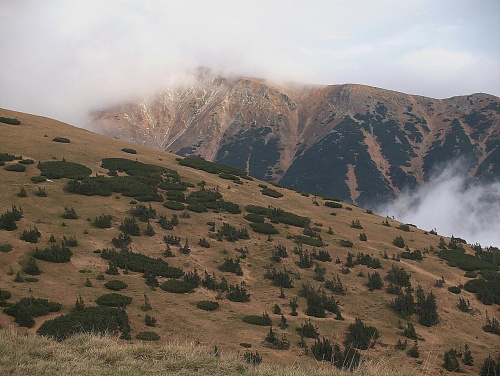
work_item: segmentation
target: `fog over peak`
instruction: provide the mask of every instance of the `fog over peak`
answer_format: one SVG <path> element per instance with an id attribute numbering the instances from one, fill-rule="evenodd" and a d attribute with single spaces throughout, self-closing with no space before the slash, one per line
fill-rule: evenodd
<path id="1" fill-rule="evenodd" d="M 483 92 L 500 96 L 500 48 L 496 37 L 499 33 L 500 2 L 487 0 L 455 0 L 452 6 L 445 0 L 396 1 L 392 0 L 315 1 L 295 0 L 286 3 L 279 1 L 207 1 L 59 0 L 17 0 L 2 2 L 0 8 L 0 107 L 51 117 L 79 126 L 85 126 L 88 111 L 153 93 L 166 87 L 171 77 L 198 66 L 208 66 L 217 71 L 273 80 L 296 81 L 313 84 L 332 84 L 355 83 L 437 98 Z"/>
<path id="2" fill-rule="evenodd" d="M 479 182 L 471 179 L 466 173 L 467 167 L 463 160 L 458 160 L 450 163 L 437 173 L 432 176 L 428 184 L 411 191 L 403 192 L 394 202 L 379 206 L 374 211 L 381 215 L 387 215 L 405 223 L 410 223 L 427 230 L 436 229 L 439 235 L 461 237 L 471 244 L 479 243 L 483 246 L 491 246 L 500 247 L 500 181 L 488 182 Z"/>

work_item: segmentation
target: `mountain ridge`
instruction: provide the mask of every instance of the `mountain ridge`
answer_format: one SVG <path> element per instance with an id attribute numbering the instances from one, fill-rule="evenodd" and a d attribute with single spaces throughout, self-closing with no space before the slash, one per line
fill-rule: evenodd
<path id="1" fill-rule="evenodd" d="M 205 72 L 203 77 L 197 76 L 190 84 L 175 86 L 143 100 L 123 103 L 110 109 L 94 112 L 89 127 L 100 133 L 129 140 L 185 156 L 199 155 L 208 160 L 237 167 L 262 180 L 275 182 L 314 193 L 331 195 L 336 191 L 340 198 L 365 206 L 391 199 L 405 189 L 411 189 L 428 182 L 432 172 L 442 162 L 461 157 L 467 159 L 470 176 L 480 179 L 491 179 L 500 172 L 500 97 L 479 93 L 442 99 L 435 99 L 356 84 L 328 85 L 275 84 L 262 79 L 240 78 L 225 78 Z M 341 150 L 334 146 L 340 143 L 349 144 L 349 149 Z M 364 176 L 368 175 L 374 183 L 367 185 Z"/>

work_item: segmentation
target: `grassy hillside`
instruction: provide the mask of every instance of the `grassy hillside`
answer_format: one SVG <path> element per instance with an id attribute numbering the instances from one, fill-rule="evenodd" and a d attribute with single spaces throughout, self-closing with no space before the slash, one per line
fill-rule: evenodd
<path id="1" fill-rule="evenodd" d="M 326 338 L 344 352 L 344 339 L 358 317 L 365 327 L 376 327 L 376 333 L 368 329 L 368 349 L 363 349 L 361 337 L 350 342 L 369 364 L 394 364 L 426 375 L 444 371 L 444 353 L 450 349 L 463 350 L 467 343 L 476 365 L 464 365 L 459 357 L 460 368 L 467 373 L 476 373 L 489 353 L 495 358 L 500 350 L 498 335 L 483 330 L 487 313 L 490 323 L 500 318 L 495 292 L 498 266 L 495 250 L 481 250 L 472 269 L 483 272 L 477 276 L 479 283 L 491 283 L 493 304 L 484 305 L 475 293 L 461 289 L 458 295 L 447 288 L 462 285 L 474 277 L 470 272 L 466 278 L 464 267 L 471 263 L 450 239 L 444 238 L 445 249 L 438 257 L 440 236 L 412 226 L 404 226 L 393 219 L 379 217 L 348 204 L 264 184 L 233 170 L 216 171 L 213 166 L 200 165 L 211 173 L 180 164 L 175 155 L 94 134 L 50 119 L 0 109 L 0 117 L 20 119 L 21 125 L 0 123 L 0 153 L 9 153 L 0 169 L 0 214 L 5 214 L 0 232 L 0 301 L 6 312 L 0 313 L 0 326 L 17 324 L 18 331 L 53 333 L 49 321 L 65 314 L 81 323 L 97 312 L 114 320 L 101 322 L 122 337 L 112 349 L 119 354 L 125 373 L 132 366 L 127 351 L 168 351 L 152 345 L 144 346 L 136 336 L 144 331 L 157 333 L 159 346 L 171 346 L 172 342 L 204 344 L 210 353 L 215 346 L 224 354 L 259 352 L 263 365 L 282 364 L 292 367 L 318 367 L 313 355 Z M 412 295 L 416 302 L 420 284 L 427 299 L 432 291 L 437 304 L 438 324 L 421 325 L 423 313 L 398 314 L 390 305 L 399 296 L 385 292 L 392 267 L 403 268 L 411 277 Z M 131 299 L 124 309 L 103 307 L 104 294 L 119 293 Z M 415 341 L 402 335 L 409 322 L 416 328 L 419 358 L 410 357 L 406 353 Z M 33 299 L 24 305 L 15 303 L 30 297 L 60 304 L 33 314 Z M 134 214 L 140 235 L 125 236 L 120 229 Z M 209 357 L 206 374 L 227 374 L 219 360 Z M 1 347 L 20 340 L 10 329 L 1 331 Z M 382 279 L 384 288 L 370 291 L 366 284 L 376 271 Z M 276 341 L 267 342 L 270 326 L 250 324 L 260 322 L 264 313 L 269 315 Z M 295 329 L 310 322 L 319 340 L 302 335 Z M 80 336 L 72 342 L 105 347 L 110 343 Z M 55 352 L 74 354 L 74 347 L 51 342 Z M 218 302 L 218 307 L 212 311 L 199 308 L 201 301 Z M 110 216 L 110 228 L 97 228 L 94 221 Z M 267 374 L 268 368 L 242 366 L 246 372 Z M 469 302 L 469 313 L 458 310 L 459 297 Z M 472 245 L 459 243 L 468 255 L 476 254 Z M 237 301 L 242 288 L 250 295 L 247 302 Z M 22 210 L 22 217 L 12 221 L 13 206 Z M 409 249 L 392 244 L 400 236 Z M 397 342 L 409 342 L 406 350 L 395 349 Z M 244 364 L 240 361 L 226 365 L 232 371 Z M 295 317 L 289 301 L 296 299 L 298 305 Z M 423 254 L 423 261 L 413 260 L 417 249 Z M 68 262 L 48 262 L 63 260 L 61 254 L 71 255 Z M 280 326 L 281 311 L 289 326 Z M 436 287 L 436 281 L 444 279 L 443 287 Z M 57 178 L 58 174 L 82 179 Z M 102 308 L 89 310 L 100 302 Z M 46 341 L 30 337 L 28 341 Z M 16 229 L 7 228 L 14 221 Z M 350 265 L 348 253 L 354 254 Z M 113 268 L 118 274 L 107 274 Z"/>

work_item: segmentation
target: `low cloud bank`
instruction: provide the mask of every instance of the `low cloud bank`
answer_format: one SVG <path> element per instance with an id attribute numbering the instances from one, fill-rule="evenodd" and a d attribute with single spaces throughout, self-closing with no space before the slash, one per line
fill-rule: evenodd
<path id="1" fill-rule="evenodd" d="M 438 234 L 463 238 L 470 244 L 479 243 L 483 246 L 493 246 L 500 247 L 500 181 L 485 183 L 473 181 L 465 174 L 466 169 L 461 162 L 455 162 L 433 176 L 428 184 L 413 191 L 402 193 L 394 202 L 377 207 L 374 211 L 381 215 L 393 217 L 402 222 L 415 224 L 420 228 L 430 230 L 435 228 Z"/>

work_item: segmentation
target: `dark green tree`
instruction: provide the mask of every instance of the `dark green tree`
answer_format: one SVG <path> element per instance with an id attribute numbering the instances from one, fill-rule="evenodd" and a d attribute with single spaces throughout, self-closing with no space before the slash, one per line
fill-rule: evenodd
<path id="1" fill-rule="evenodd" d="M 431 292 L 422 304 L 419 314 L 419 324 L 429 327 L 437 324 L 439 317 L 437 311 L 437 306 L 435 297 L 433 293 Z"/>
<path id="2" fill-rule="evenodd" d="M 373 291 L 377 289 L 382 289 L 383 287 L 383 283 L 382 279 L 380 275 L 376 270 L 373 274 L 368 273 L 368 281 L 367 285 L 370 291 Z"/>
<path id="3" fill-rule="evenodd" d="M 42 273 L 41 272 L 37 264 L 35 259 L 32 257 L 31 256 L 23 270 L 26 274 L 33 275 L 39 275 Z"/>
<path id="4" fill-rule="evenodd" d="M 461 371 L 459 362 L 458 361 L 457 357 L 457 353 L 455 349 L 450 349 L 444 353 L 444 362 L 443 367 L 447 370 L 453 372 L 459 372 Z"/>
<path id="5" fill-rule="evenodd" d="M 413 346 L 407 351 L 407 355 L 414 358 L 418 358 L 419 357 L 419 353 L 418 344 L 416 340 L 415 339 Z"/>
<path id="6" fill-rule="evenodd" d="M 474 364 L 474 360 L 472 354 L 468 345 L 466 344 L 465 343 L 464 348 L 462 360 L 463 364 L 470 366 L 473 366 Z"/>

